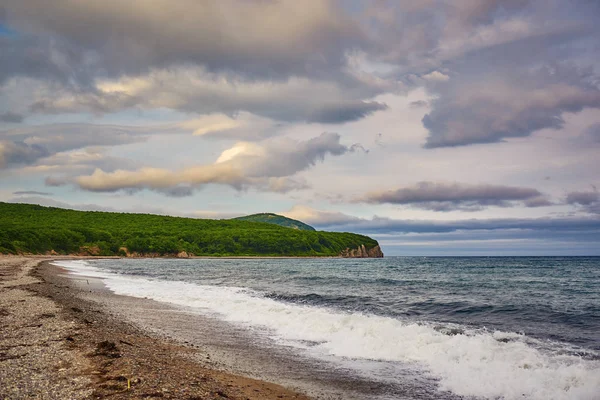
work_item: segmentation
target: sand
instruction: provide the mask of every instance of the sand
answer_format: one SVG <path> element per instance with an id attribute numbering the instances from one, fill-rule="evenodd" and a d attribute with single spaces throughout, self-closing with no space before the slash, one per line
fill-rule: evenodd
<path id="1" fill-rule="evenodd" d="M 114 313 L 108 312 L 104 304 L 87 299 L 86 294 L 101 292 L 100 283 L 83 279 L 73 280 L 63 277 L 59 269 L 43 262 L 49 258 L 0 256 L 0 399 L 187 399 L 309 399 L 306 395 L 285 388 L 279 385 L 219 370 L 217 364 L 211 369 L 212 362 L 204 349 L 182 344 L 145 330 Z"/>

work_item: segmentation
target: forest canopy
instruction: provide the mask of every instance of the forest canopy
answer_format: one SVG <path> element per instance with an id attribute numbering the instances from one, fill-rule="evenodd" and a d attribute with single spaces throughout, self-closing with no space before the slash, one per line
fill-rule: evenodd
<path id="1" fill-rule="evenodd" d="M 268 223 L 237 220 L 212 220 L 153 215 L 90 211 L 79 211 L 26 204 L 0 203 L 0 254 L 47 254 L 51 253 L 107 256 L 120 255 L 174 256 L 183 252 L 196 256 L 337 256 L 347 248 L 354 249 L 364 245 L 367 250 L 378 245 L 377 241 L 366 236 L 350 233 L 301 230 Z"/>
<path id="2" fill-rule="evenodd" d="M 264 222 L 301 230 L 315 231 L 315 228 L 300 221 L 289 218 L 279 215 L 271 213 L 260 213 L 241 217 L 233 218 L 233 220 L 237 220 L 257 222 Z"/>

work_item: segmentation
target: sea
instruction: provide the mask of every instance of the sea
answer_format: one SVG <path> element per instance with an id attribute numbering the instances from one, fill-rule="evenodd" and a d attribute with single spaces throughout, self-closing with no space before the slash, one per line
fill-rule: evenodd
<path id="1" fill-rule="evenodd" d="M 286 346 L 301 357 L 341 366 L 347 371 L 375 383 L 422 388 L 401 396 L 380 394 L 372 398 L 459 399 L 567 399 L 600 400 L 600 257 L 386 257 L 379 259 L 296 258 L 284 259 L 122 259 L 60 261 L 55 263 L 77 274 L 99 277 L 115 294 L 152 299 L 217 319 L 253 335 L 268 337 L 273 346 Z"/>

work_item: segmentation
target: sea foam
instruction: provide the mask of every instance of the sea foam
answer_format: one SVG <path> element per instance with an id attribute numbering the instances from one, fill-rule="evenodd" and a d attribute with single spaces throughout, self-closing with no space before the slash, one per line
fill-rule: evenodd
<path id="1" fill-rule="evenodd" d="M 418 372 L 430 374 L 438 380 L 439 389 L 460 395 L 496 399 L 569 399 L 596 400 L 600 398 L 600 362 L 575 356 L 561 351 L 560 344 L 541 343 L 519 334 L 507 332 L 491 332 L 460 327 L 449 329 L 425 322 L 419 323 L 360 313 L 348 313 L 327 308 L 285 303 L 265 297 L 251 290 L 233 287 L 205 286 L 186 282 L 153 280 L 140 277 L 119 275 L 97 269 L 84 261 L 61 261 L 55 263 L 78 274 L 102 278 L 108 288 L 118 294 L 136 297 L 146 297 L 159 301 L 192 308 L 198 312 L 216 314 L 219 318 L 254 329 L 262 329 L 275 339 L 288 345 L 301 347 L 317 356 L 322 355 L 334 358 L 394 362 L 412 366 Z"/>

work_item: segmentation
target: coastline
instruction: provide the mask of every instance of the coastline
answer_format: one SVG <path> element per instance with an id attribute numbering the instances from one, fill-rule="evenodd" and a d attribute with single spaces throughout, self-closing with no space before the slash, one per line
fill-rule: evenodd
<path id="1" fill-rule="evenodd" d="M 48 262 L 59 259 L 88 259 L 92 257 L 39 257 L 0 256 L 0 312 L 3 322 L 0 333 L 0 398 L 18 399 L 23 398 L 81 399 L 85 398 L 142 399 L 309 399 L 306 395 L 285 388 L 279 385 L 222 371 L 210 365 L 210 361 L 202 363 L 198 361 L 207 357 L 203 350 L 155 335 L 104 310 L 101 305 L 83 298 L 93 285 L 95 292 L 102 292 L 101 283 L 77 278 L 73 279 L 63 276 L 64 271 Z"/>
<path id="2" fill-rule="evenodd" d="M 107 259 L 170 259 L 174 260 L 199 259 L 335 259 L 358 258 L 376 258 L 374 257 L 345 257 L 340 255 L 334 256 L 264 256 L 260 255 L 256 256 L 200 256 L 154 255 L 146 254 L 140 255 L 118 256 L 105 256 L 86 254 L 6 254 L 0 253 L 0 258 L 20 258 L 37 259 L 42 261 L 63 260 L 83 260 L 88 259 L 92 260 Z"/>

